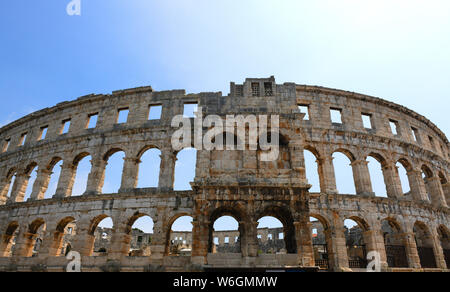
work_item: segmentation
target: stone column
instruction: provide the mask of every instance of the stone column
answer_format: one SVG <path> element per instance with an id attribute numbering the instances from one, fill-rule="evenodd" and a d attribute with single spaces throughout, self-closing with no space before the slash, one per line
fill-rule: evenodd
<path id="1" fill-rule="evenodd" d="M 322 193 L 331 194 L 337 194 L 338 192 L 336 185 L 335 170 L 334 171 L 333 159 L 335 159 L 331 156 L 328 156 L 322 159 L 317 159 L 318 168 L 320 183 L 321 191 Z"/>
<path id="2" fill-rule="evenodd" d="M 14 235 L 10 235 L 4 234 L 1 239 L 0 246 L 0 257 L 10 257 L 11 253 L 11 249 L 13 245 L 13 239 Z"/>
<path id="3" fill-rule="evenodd" d="M 448 207 L 446 201 L 445 197 L 439 177 L 434 177 L 430 178 L 426 178 L 425 180 L 429 190 L 431 196 L 432 202 L 432 204 L 436 207 Z"/>
<path id="4" fill-rule="evenodd" d="M 119 192 L 123 192 L 127 190 L 134 189 L 137 187 L 139 170 L 139 163 L 141 162 L 139 159 L 131 157 L 126 157 L 125 159 L 124 157 L 124 162 L 122 178 L 121 187 L 119 191 Z"/>
<path id="5" fill-rule="evenodd" d="M 13 254 L 13 257 L 31 257 L 33 253 L 33 249 L 36 242 L 36 238 L 38 237 L 38 234 L 35 234 L 27 232 L 22 232 L 20 231 L 17 237 L 16 243 Z M 24 229 L 26 228 L 22 228 L 22 230 Z"/>
<path id="6" fill-rule="evenodd" d="M 436 228 L 432 228 L 431 231 L 431 237 L 430 239 L 432 243 L 435 260 L 437 268 L 443 269 L 447 269 L 447 265 L 439 236 L 437 232 Z"/>
<path id="7" fill-rule="evenodd" d="M 91 234 L 89 229 L 90 227 L 90 221 L 84 222 L 77 222 L 76 230 L 76 234 L 73 238 L 71 242 L 72 247 L 72 251 L 79 252 L 81 256 L 90 256 L 93 254 L 95 239 L 95 235 Z"/>
<path id="8" fill-rule="evenodd" d="M 10 203 L 23 202 L 28 182 L 30 178 L 31 177 L 27 174 L 19 174 L 21 175 L 17 175 L 11 192 L 11 196 L 8 201 Z"/>
<path id="9" fill-rule="evenodd" d="M 167 148 L 162 150 L 160 167 L 160 171 L 158 184 L 158 188 L 163 189 L 169 190 L 173 190 L 174 185 L 175 165 L 177 158 L 172 149 L 171 148 Z"/>
<path id="10" fill-rule="evenodd" d="M 366 245 L 366 251 L 369 255 L 370 252 L 376 252 L 380 255 L 380 259 L 381 271 L 386 271 L 388 267 L 386 251 L 383 234 L 380 226 L 379 225 L 379 229 L 375 230 L 371 230 L 365 231 L 363 233 L 363 238 Z"/>
<path id="11" fill-rule="evenodd" d="M 47 231 L 45 233 L 39 253 L 38 257 L 44 259 L 48 257 L 55 257 L 60 255 L 61 248 L 62 248 L 64 233 L 57 231 L 51 232 Z"/>
<path id="12" fill-rule="evenodd" d="M 97 195 L 102 193 L 102 189 L 104 184 L 105 172 L 107 164 L 107 162 L 102 158 L 96 158 L 91 161 L 91 165 L 92 165 L 88 178 L 86 191 L 85 191 L 84 195 Z"/>
<path id="13" fill-rule="evenodd" d="M 132 237 L 131 232 L 128 234 L 122 231 L 126 230 L 125 224 L 121 224 L 121 226 L 115 227 L 112 234 L 110 243 L 110 247 L 108 253 L 108 260 L 120 260 L 124 257 L 128 256 L 130 251 L 130 245 Z"/>
<path id="14" fill-rule="evenodd" d="M 162 264 L 162 263 L 164 256 L 168 253 L 168 249 L 166 249 L 166 228 L 164 228 L 163 220 L 160 219 L 162 218 L 158 218 L 157 221 L 154 221 L 154 232 L 152 238 L 150 247 L 151 253 L 151 259 L 152 263 L 158 264 Z"/>
<path id="15" fill-rule="evenodd" d="M 192 235 L 192 246 L 191 261 L 193 264 L 202 265 L 206 264 L 208 251 L 208 247 L 209 227 L 210 222 L 206 220 L 199 216 L 198 219 L 194 218 L 192 224 L 193 224 Z"/>
<path id="16" fill-rule="evenodd" d="M 297 244 L 297 252 L 299 256 L 299 262 L 302 266 L 309 267 L 315 266 L 315 262 L 313 244 L 312 237 L 311 222 L 294 222 L 296 242 Z"/>
<path id="17" fill-rule="evenodd" d="M 246 222 L 243 221 L 239 222 L 239 229 L 241 235 L 241 252 L 243 257 L 256 257 L 258 254 L 258 250 L 259 246 L 258 245 L 257 230 L 258 222 Z"/>
<path id="18" fill-rule="evenodd" d="M 61 198 L 70 197 L 72 194 L 72 189 L 74 184 L 76 172 L 76 167 L 71 163 L 73 162 L 65 161 L 61 167 L 61 171 L 60 176 L 54 198 Z"/>
<path id="19" fill-rule="evenodd" d="M 413 231 L 409 230 L 410 231 L 405 232 L 402 236 L 404 240 L 404 244 L 408 261 L 409 267 L 411 268 L 420 269 L 421 267 L 420 259 L 415 239 L 415 235 Z"/>
<path id="20" fill-rule="evenodd" d="M 29 201 L 41 200 L 44 199 L 45 193 L 48 187 L 48 186 L 52 172 L 45 168 L 39 168 L 35 182 L 33 186 L 32 192 L 30 196 Z"/>
<path id="21" fill-rule="evenodd" d="M 352 166 L 355 185 L 357 195 L 369 197 L 374 197 L 375 193 L 373 192 L 368 165 L 368 161 L 364 160 L 354 160 L 350 165 Z"/>
<path id="22" fill-rule="evenodd" d="M 417 201 L 428 201 L 428 197 L 424 181 L 422 177 L 422 171 L 420 170 L 415 169 L 407 172 L 408 178 L 410 183 L 412 198 Z"/>
<path id="23" fill-rule="evenodd" d="M 402 197 L 404 195 L 403 194 L 400 177 L 399 178 L 398 167 L 394 164 L 390 163 L 386 163 L 386 165 L 383 165 L 382 168 L 387 194 L 389 198 L 397 199 Z"/>
<path id="24" fill-rule="evenodd" d="M 333 271 L 349 271 L 349 264 L 347 252 L 346 241 L 343 222 L 335 218 L 333 226 L 330 226 L 329 229 L 325 230 L 324 231 L 327 243 L 329 263 L 330 269 Z"/>

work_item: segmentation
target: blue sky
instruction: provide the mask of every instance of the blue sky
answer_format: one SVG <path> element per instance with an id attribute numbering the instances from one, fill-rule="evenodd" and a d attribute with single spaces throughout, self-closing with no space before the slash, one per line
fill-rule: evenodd
<path id="1" fill-rule="evenodd" d="M 207 1 L 183 0 L 160 1 L 140 0 L 81 0 L 82 16 L 67 16 L 65 7 L 71 0 L 46 0 L 40 1 L 17 0 L 3 2 L 0 7 L 0 81 L 0 97 L 3 105 L 0 109 L 0 127 L 34 111 L 91 93 L 109 93 L 114 90 L 149 85 L 158 90 L 183 88 L 189 92 L 218 91 L 228 94 L 229 81 L 241 82 L 247 77 L 267 77 L 274 74 L 279 83 L 292 82 L 338 88 L 378 96 L 403 105 L 428 117 L 447 134 L 450 130 L 447 115 L 450 91 L 450 1 L 410 1 L 354 1 L 246 0 Z M 339 170 L 339 181 L 348 178 Z M 380 179 L 373 179 L 377 189 Z"/>

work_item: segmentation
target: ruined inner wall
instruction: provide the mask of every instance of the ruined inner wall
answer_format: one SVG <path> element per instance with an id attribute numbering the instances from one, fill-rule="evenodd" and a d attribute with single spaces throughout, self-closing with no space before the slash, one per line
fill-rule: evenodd
<path id="1" fill-rule="evenodd" d="M 329 264 L 335 270 L 348 269 L 343 221 L 350 218 L 356 221 L 364 231 L 368 250 L 381 252 L 383 264 L 387 266 L 381 229 L 382 220 L 387 220 L 397 227 L 406 251 L 410 268 L 421 269 L 420 255 L 414 240 L 416 225 L 425 229 L 436 260 L 436 268 L 446 269 L 445 250 L 440 242 L 438 229 L 448 235 L 449 225 L 448 140 L 438 128 L 424 117 L 399 105 L 380 99 L 345 91 L 289 83 L 277 84 L 272 76 L 266 79 L 248 79 L 241 85 L 231 83 L 229 96 L 218 93 L 186 94 L 184 90 L 157 92 L 148 87 L 117 91 L 109 95 L 90 95 L 33 113 L 2 128 L 0 134 L 0 233 L 2 237 L 0 266 L 26 269 L 32 266 L 60 267 L 66 264 L 66 259 L 56 256 L 61 229 L 68 222 L 77 222 L 77 238 L 72 249 L 81 253 L 86 264 L 94 270 L 106 264 L 106 260 L 115 261 L 122 269 L 152 265 L 184 267 L 187 262 L 196 265 L 276 265 L 280 263 L 313 266 L 314 262 L 309 216 L 313 216 L 323 224 L 327 239 Z M 229 151 L 197 151 L 196 172 L 192 191 L 182 192 L 173 191 L 175 164 L 178 153 L 172 148 L 171 137 L 176 129 L 171 126 L 172 117 L 182 114 L 185 103 L 197 103 L 204 115 L 279 115 L 281 142 L 279 159 L 273 162 L 261 161 L 261 150 Z M 264 216 L 274 216 L 283 223 L 288 256 L 283 259 L 257 256 L 257 220 Z M 241 243 L 239 256 L 226 261 L 212 255 L 213 222 L 222 215 L 232 215 L 239 223 Z M 173 222 L 185 214 L 193 217 L 192 256 L 179 262 L 169 258 L 170 229 Z M 130 231 L 133 221 L 144 215 L 150 216 L 155 223 L 151 258 L 129 259 Z M 141 155 L 151 147 L 161 150 L 161 165 L 158 188 L 136 189 Z M 334 152 L 344 153 L 351 162 L 357 195 L 337 194 L 332 157 Z M 109 157 L 117 151 L 125 151 L 124 165 L 120 191 L 115 194 L 103 194 L 104 172 Z M 105 217 L 112 217 L 114 229 L 107 258 L 91 257 L 95 226 Z M 388 198 L 374 197 L 366 160 L 369 155 L 376 158 L 382 165 Z M 89 154 L 92 166 L 85 194 L 80 197 L 71 197 L 78 162 Z M 304 149 L 311 151 L 317 157 L 321 193 L 309 193 L 303 154 Z M 52 199 L 43 199 L 53 167 L 59 161 L 63 161 L 58 187 Z M 36 230 L 45 224 L 45 234 L 38 258 L 29 258 Z M 407 169 L 411 193 L 403 194 L 396 165 L 398 161 Z M 31 170 L 37 166 L 38 174 L 29 201 L 23 201 Z M 161 119 L 148 121 L 149 106 L 162 105 Z M 331 123 L 330 110 L 341 111 L 342 123 Z M 117 124 L 118 113 L 124 109 L 130 110 L 126 123 Z M 89 117 L 98 114 L 97 127 L 88 130 Z M 363 126 L 362 114 L 370 116 L 372 126 L 369 130 Z M 13 232 L 17 233 L 13 256 L 8 256 Z M 63 124 L 70 120 L 70 131 L 63 133 Z M 309 119 L 299 109 L 299 104 L 307 108 Z M 390 122 L 397 125 L 397 134 L 391 133 Z M 41 139 L 43 129 L 48 130 L 45 139 Z"/>

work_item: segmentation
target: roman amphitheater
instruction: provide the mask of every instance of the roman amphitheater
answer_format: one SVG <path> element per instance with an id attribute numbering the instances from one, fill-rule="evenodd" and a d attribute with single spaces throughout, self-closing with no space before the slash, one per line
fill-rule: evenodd
<path id="1" fill-rule="evenodd" d="M 150 87 L 123 90 L 104 95 L 89 95 L 32 113 L 0 129 L 0 271 L 65 271 L 70 260 L 66 258 L 67 247 L 81 254 L 81 271 L 199 271 L 217 268 L 241 268 L 320 267 L 321 271 L 358 271 L 365 268 L 369 252 L 379 252 L 381 271 L 450 271 L 450 222 L 449 143 L 444 133 L 425 117 L 400 105 L 382 99 L 340 90 L 290 83 L 276 84 L 274 77 L 261 79 L 247 78 L 243 84 L 230 83 L 230 95 L 223 96 L 221 92 L 186 94 L 185 90 L 155 91 Z M 202 108 L 202 115 L 279 115 L 280 153 L 277 160 L 269 162 L 260 159 L 264 150 L 196 150 L 195 176 L 191 183 L 191 190 L 174 191 L 175 169 L 181 151 L 173 151 L 171 139 L 176 128 L 171 126 L 172 117 L 183 114 L 185 105 L 195 105 Z M 141 158 L 147 151 L 156 151 L 160 158 L 158 184 L 150 188 L 137 188 Z M 110 157 L 119 151 L 124 153 L 121 187 L 116 193 L 104 193 L 105 171 Z M 354 184 L 356 194 L 338 193 L 333 158 L 336 153 L 346 155 L 353 178 L 347 184 Z M 388 196 L 375 195 L 368 165 L 368 158 L 374 158 L 380 164 Z M 72 196 L 78 165 L 86 157 L 91 166 L 84 195 Z M 316 159 L 321 192 L 312 192 L 305 165 L 305 153 L 312 153 Z M 238 231 L 214 232 L 214 222 L 224 216 L 232 216 L 238 223 Z M 172 231 L 172 225 L 182 216 L 192 216 L 192 231 L 182 235 Z M 132 226 L 144 215 L 153 220 L 153 233 L 144 236 Z M 257 221 L 266 216 L 276 217 L 284 226 L 279 230 L 261 230 Z M 49 197 L 44 196 L 59 165 L 56 191 Z M 99 222 L 110 217 L 114 227 L 99 232 Z M 403 189 L 398 169 L 406 170 L 409 190 Z M 161 109 L 161 117 L 149 119 L 149 111 L 157 106 Z M 148 247 L 138 252 L 131 252 L 138 242 L 146 242 Z M 344 220 L 354 220 L 355 226 L 347 229 Z M 126 121 L 120 122 L 119 116 L 124 112 L 128 113 Z M 268 241 L 273 241 L 272 248 L 262 248 Z M 98 120 L 94 127 L 88 126 L 94 117 Z M 33 184 L 29 183 L 33 172 L 37 173 Z M 184 248 L 174 248 L 180 239 Z M 108 243 L 99 249 L 102 240 Z M 31 190 L 29 197 L 25 196 L 27 189 Z"/>

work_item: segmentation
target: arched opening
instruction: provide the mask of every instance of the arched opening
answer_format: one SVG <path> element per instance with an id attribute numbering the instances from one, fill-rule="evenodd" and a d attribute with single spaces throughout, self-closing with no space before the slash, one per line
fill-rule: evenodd
<path id="1" fill-rule="evenodd" d="M 106 154 L 104 158 L 107 163 L 105 170 L 105 174 L 104 179 L 102 193 L 106 193 L 110 194 L 118 192 L 121 186 L 121 182 L 123 170 L 125 154 L 122 150 L 118 149 L 113 149 Z"/>
<path id="2" fill-rule="evenodd" d="M 433 174 L 431 170 L 428 166 L 424 165 L 423 165 L 421 169 L 422 171 L 422 178 L 423 178 L 426 189 L 427 195 L 428 195 L 428 199 L 431 203 L 433 201 L 432 198 L 432 193 L 430 185 L 428 181 L 429 178 L 430 180 L 433 176 Z"/>
<path id="3" fill-rule="evenodd" d="M 37 164 L 34 163 L 30 165 L 29 166 L 26 171 L 27 176 L 29 177 L 27 181 L 25 183 L 25 187 L 24 185 L 25 190 L 24 197 L 21 201 L 26 202 L 31 196 L 34 184 L 36 180 L 37 176 L 38 167 Z"/>
<path id="4" fill-rule="evenodd" d="M 383 235 L 386 254 L 388 266 L 394 268 L 406 268 L 409 266 L 404 243 L 405 243 L 404 235 L 401 229 L 399 224 L 394 220 L 390 219 L 384 219 L 381 226 Z"/>
<path id="5" fill-rule="evenodd" d="M 344 221 L 346 243 L 348 259 L 349 263 L 349 267 L 353 269 L 362 269 L 367 267 L 367 257 L 366 242 L 364 237 L 364 233 L 367 229 L 367 227 L 363 220 L 353 217 Z"/>
<path id="6" fill-rule="evenodd" d="M 313 151 L 308 148 L 305 147 L 304 154 L 306 177 L 308 181 L 308 183 L 312 185 L 311 189 L 309 191 L 314 193 L 318 193 L 321 192 L 321 186 L 319 170 L 318 155 L 316 155 Z"/>
<path id="7" fill-rule="evenodd" d="M 265 216 L 258 220 L 257 234 L 258 244 L 258 254 L 287 254 L 284 232 L 284 228 L 282 222 L 276 218 L 271 216 Z"/>
<path id="8" fill-rule="evenodd" d="M 190 216 L 181 216 L 176 219 L 171 226 L 169 233 L 169 251 L 168 251 L 170 255 L 179 256 L 191 256 L 192 248 L 192 233 L 193 225 L 192 227 L 193 218 Z"/>
<path id="9" fill-rule="evenodd" d="M 407 171 L 408 164 L 404 162 L 400 161 L 399 160 L 396 164 L 397 169 L 401 184 L 402 192 L 404 196 L 409 196 L 411 191 L 410 183 L 408 175 L 408 169 Z"/>
<path id="10" fill-rule="evenodd" d="M 92 256 L 106 256 L 109 250 L 111 239 L 113 232 L 113 222 L 111 218 L 105 215 L 100 215 L 94 219 L 91 225 L 89 233 L 94 238 L 93 243 L 91 248 L 92 252 L 91 253 Z"/>
<path id="11" fill-rule="evenodd" d="M 354 179 L 352 167 L 349 165 L 352 161 L 350 154 L 341 151 L 333 152 L 333 162 L 334 170 L 336 178 L 336 186 L 339 194 L 356 194 Z"/>
<path id="12" fill-rule="evenodd" d="M 90 155 L 86 153 L 87 154 L 82 154 L 77 157 L 74 162 L 74 166 L 76 167 L 76 170 L 72 192 L 72 196 L 80 196 L 84 194 L 86 190 L 89 173 L 91 172 L 91 161 L 92 159 Z"/>
<path id="13" fill-rule="evenodd" d="M 387 188 L 385 183 L 383 171 L 382 166 L 385 160 L 379 155 L 374 154 L 370 154 L 367 158 L 370 177 L 372 185 L 372 189 L 376 196 L 381 197 L 388 197 L 387 194 Z"/>
<path id="14" fill-rule="evenodd" d="M 237 219 L 233 216 L 225 215 L 218 218 L 212 222 L 212 226 L 210 227 L 209 246 L 209 253 L 241 253 L 241 240 L 242 236 L 240 227 Z"/>
<path id="15" fill-rule="evenodd" d="M 193 182 L 195 176 L 196 170 L 196 166 L 197 150 L 193 148 L 186 148 L 177 153 L 177 158 L 175 168 L 175 173 L 174 190 L 182 191 L 183 190 L 192 190 L 190 182 Z"/>
<path id="16" fill-rule="evenodd" d="M 140 156 L 139 173 L 138 184 L 138 188 L 157 188 L 159 183 L 160 170 L 161 164 L 161 151 L 156 148 L 151 148 L 144 151 Z"/>
<path id="17" fill-rule="evenodd" d="M 0 243 L 0 257 L 11 257 L 13 253 L 17 238 L 19 231 L 19 226 L 18 222 L 11 222 L 8 226 L 2 237 L 2 239 Z"/>
<path id="18" fill-rule="evenodd" d="M 59 222 L 55 231 L 53 239 L 54 241 L 48 255 L 52 256 L 66 256 L 71 250 L 73 240 L 76 236 L 76 220 L 72 217 L 66 217 Z"/>
<path id="19" fill-rule="evenodd" d="M 34 257 L 38 255 L 46 229 L 46 225 L 44 220 L 42 219 L 37 219 L 30 224 L 28 230 L 28 234 L 25 234 L 26 239 L 26 243 L 24 246 L 25 250 L 24 251 L 24 256 L 27 257 Z"/>
<path id="20" fill-rule="evenodd" d="M 428 228 L 424 223 L 420 222 L 416 222 L 413 229 L 414 231 L 416 244 L 420 260 L 421 266 L 423 268 L 437 268 L 435 256 L 433 248 L 433 242 L 431 234 Z"/>
<path id="21" fill-rule="evenodd" d="M 450 269 L 450 231 L 443 225 L 442 225 L 438 227 L 438 232 L 439 238 L 443 252 L 446 264 L 448 269 Z"/>
<path id="22" fill-rule="evenodd" d="M 329 270 L 331 266 L 329 254 L 329 245 L 332 239 L 328 230 L 328 223 L 324 219 L 319 216 L 311 216 L 310 219 L 313 245 L 315 264 L 323 270 Z"/>
<path id="23" fill-rule="evenodd" d="M 151 254 L 151 247 L 152 239 L 154 232 L 154 222 L 150 216 L 142 214 L 137 214 L 130 219 L 126 232 L 130 237 L 130 242 L 127 244 L 129 245 L 127 249 L 129 252 L 128 256 L 137 257 L 149 257 Z"/>
<path id="24" fill-rule="evenodd" d="M 47 168 L 50 173 L 51 171 L 47 189 L 45 190 L 44 199 L 49 199 L 53 197 L 55 195 L 58 184 L 58 182 L 60 178 L 61 171 L 63 163 L 62 159 L 58 158 L 53 158 L 51 162 L 48 166 Z"/>
<path id="25" fill-rule="evenodd" d="M 281 224 L 282 228 L 282 233 L 281 231 L 276 238 L 284 240 L 284 247 L 285 253 L 292 254 L 297 254 L 297 246 L 296 242 L 295 233 L 294 221 L 289 211 L 283 207 L 275 206 L 270 206 L 265 208 L 263 212 L 256 218 L 268 218 L 263 221 L 268 222 L 274 226 Z M 260 222 L 258 219 L 258 223 Z"/>

